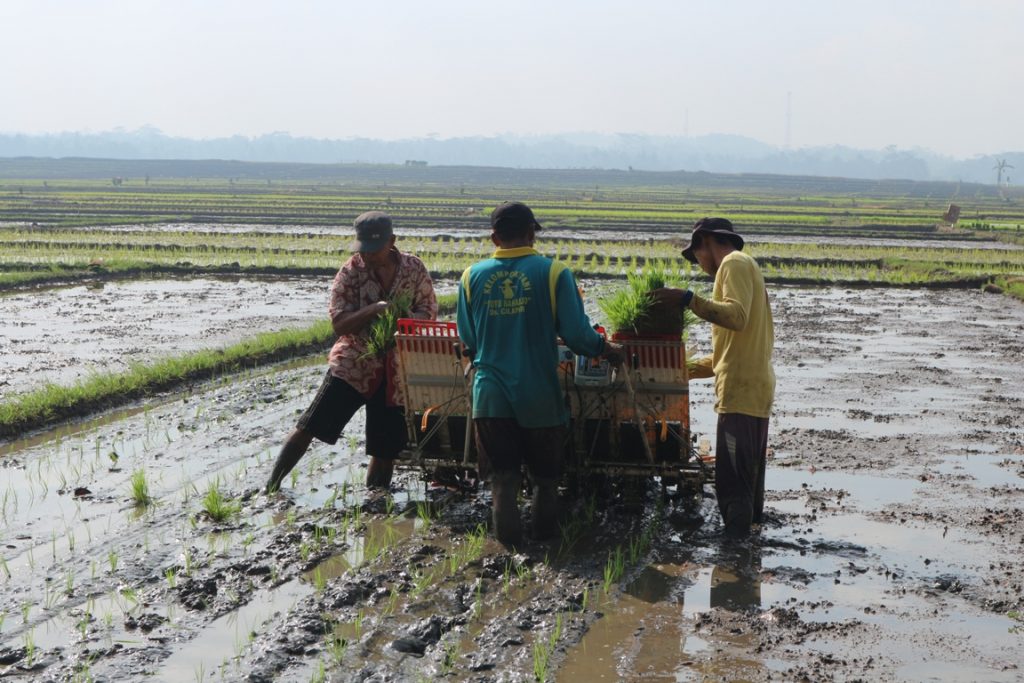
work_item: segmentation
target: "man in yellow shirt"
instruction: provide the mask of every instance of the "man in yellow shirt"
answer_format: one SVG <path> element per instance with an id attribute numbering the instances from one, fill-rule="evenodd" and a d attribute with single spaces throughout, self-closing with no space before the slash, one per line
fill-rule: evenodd
<path id="1" fill-rule="evenodd" d="M 706 299 L 688 290 L 662 288 L 655 293 L 658 300 L 692 310 L 696 315 L 712 324 L 712 354 L 689 365 L 691 379 L 714 377 L 716 394 L 715 410 L 718 414 L 715 482 L 716 496 L 727 536 L 739 537 L 749 536 L 751 525 L 762 522 L 768 426 L 776 381 L 770 358 L 774 340 L 773 320 L 763 277 L 755 260 L 742 252 L 744 242 L 729 220 L 722 218 L 702 218 L 694 226 L 690 242 L 683 250 L 682 255 L 714 278 L 712 299 Z"/>

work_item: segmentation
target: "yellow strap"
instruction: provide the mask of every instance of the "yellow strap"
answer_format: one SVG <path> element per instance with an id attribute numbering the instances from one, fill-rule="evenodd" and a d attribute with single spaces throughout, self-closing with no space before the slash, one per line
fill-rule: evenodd
<path id="1" fill-rule="evenodd" d="M 465 270 L 461 277 L 461 285 L 463 290 L 465 294 L 466 302 L 469 305 L 471 297 L 470 284 L 470 275 L 471 267 Z"/>
<path id="2" fill-rule="evenodd" d="M 553 260 L 549 272 L 549 287 L 550 301 L 553 319 L 557 321 L 557 293 L 556 291 L 557 281 L 562 272 L 566 270 L 566 266 L 559 262 Z"/>

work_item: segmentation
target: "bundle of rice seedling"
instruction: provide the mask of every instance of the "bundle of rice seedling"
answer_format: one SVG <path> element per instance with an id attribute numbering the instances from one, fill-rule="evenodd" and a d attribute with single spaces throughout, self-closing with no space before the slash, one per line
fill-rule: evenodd
<path id="1" fill-rule="evenodd" d="M 399 292 L 390 299 L 387 307 L 370 326 L 367 335 L 367 349 L 361 358 L 385 355 L 395 344 L 394 337 L 397 331 L 397 320 L 409 316 L 413 300 L 412 294 L 405 292 Z"/>
<path id="2" fill-rule="evenodd" d="M 678 310 L 668 310 L 656 302 L 652 292 L 663 287 L 688 288 L 689 283 L 669 274 L 663 267 L 647 265 L 638 273 L 627 275 L 628 283 L 626 287 L 599 301 L 599 306 L 607 317 L 609 325 L 613 331 L 637 334 L 682 334 L 687 326 L 697 319 L 689 309 L 683 314 Z"/>

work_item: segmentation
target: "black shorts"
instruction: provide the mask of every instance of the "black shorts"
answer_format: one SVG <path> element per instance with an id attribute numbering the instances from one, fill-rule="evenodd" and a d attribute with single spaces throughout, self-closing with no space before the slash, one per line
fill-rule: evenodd
<path id="1" fill-rule="evenodd" d="M 473 423 L 478 455 L 478 467 L 480 475 L 486 479 L 491 473 L 519 472 L 525 462 L 532 477 L 555 479 L 560 478 L 563 472 L 568 433 L 565 426 L 525 429 L 514 418 L 474 418 Z"/>
<path id="2" fill-rule="evenodd" d="M 348 383 L 334 376 L 328 371 L 312 403 L 298 420 L 297 427 L 324 443 L 335 444 L 345 427 L 359 408 L 366 405 L 366 450 L 368 455 L 393 460 L 407 444 L 407 432 L 403 407 L 387 407 L 385 399 L 386 383 L 382 382 L 375 394 L 368 400 Z"/>

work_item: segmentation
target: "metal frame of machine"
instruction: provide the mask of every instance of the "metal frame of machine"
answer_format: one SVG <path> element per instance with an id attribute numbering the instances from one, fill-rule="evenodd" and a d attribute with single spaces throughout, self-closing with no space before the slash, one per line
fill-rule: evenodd
<path id="1" fill-rule="evenodd" d="M 614 339 L 625 346 L 626 362 L 618 369 L 609 368 L 607 362 L 574 356 L 567 348 L 559 346 L 560 372 L 571 413 L 571 452 L 567 458 L 567 483 L 584 481 L 590 477 L 636 482 L 659 476 L 664 482 L 699 491 L 713 476 L 692 446 L 689 415 L 689 395 L 684 344 L 677 338 L 645 338 L 617 335 Z M 398 384 L 404 399 L 410 447 L 399 457 L 398 466 L 416 468 L 433 477 L 476 469 L 470 414 L 471 361 L 462 355 L 455 323 L 402 319 L 396 337 L 399 366 Z"/>

